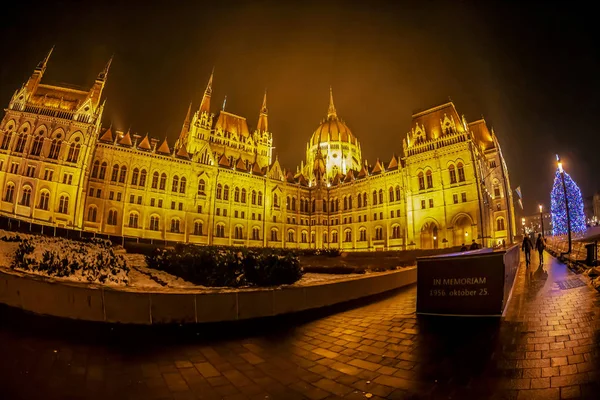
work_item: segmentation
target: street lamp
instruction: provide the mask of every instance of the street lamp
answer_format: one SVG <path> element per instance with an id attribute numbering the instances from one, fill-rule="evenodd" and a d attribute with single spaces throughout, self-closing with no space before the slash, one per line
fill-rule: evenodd
<path id="1" fill-rule="evenodd" d="M 541 227 L 542 234 L 542 238 L 544 238 L 544 231 L 543 214 L 543 206 L 541 203 L 539 206 L 540 213 Z"/>
<path id="2" fill-rule="evenodd" d="M 525 235 L 525 219 L 523 216 L 522 220 L 522 224 L 523 228 L 522 227 L 523 231 L 523 235 Z"/>
<path id="3" fill-rule="evenodd" d="M 570 254 L 572 249 L 571 225 L 570 221 L 569 202 L 568 201 L 566 185 L 565 181 L 564 172 L 560 158 L 557 153 L 556 155 L 558 168 L 560 173 L 563 188 L 565 203 L 566 215 L 567 219 L 568 241 L 568 250 L 565 254 Z"/>

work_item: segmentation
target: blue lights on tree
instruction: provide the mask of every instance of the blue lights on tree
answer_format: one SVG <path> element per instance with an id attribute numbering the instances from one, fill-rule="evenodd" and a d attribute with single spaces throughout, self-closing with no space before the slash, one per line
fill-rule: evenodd
<path id="1" fill-rule="evenodd" d="M 566 189 L 566 193 L 568 201 L 570 222 L 571 226 L 571 231 L 575 233 L 586 231 L 586 220 L 584 212 L 584 207 L 582 195 L 578 186 L 568 174 L 564 171 L 564 178 Z M 553 235 L 564 235 L 568 233 L 567 224 L 566 206 L 565 201 L 564 190 L 561 177 L 560 169 L 557 169 L 553 186 L 551 193 L 551 209 L 553 229 Z"/>

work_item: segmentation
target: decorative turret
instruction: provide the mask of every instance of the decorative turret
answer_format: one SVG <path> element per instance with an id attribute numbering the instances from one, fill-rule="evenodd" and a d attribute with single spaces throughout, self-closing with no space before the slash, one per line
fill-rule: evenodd
<path id="1" fill-rule="evenodd" d="M 210 113 L 210 101 L 212 94 L 212 85 L 214 72 L 214 68 L 213 67 L 207 86 L 205 90 L 199 110 L 200 113 Z"/>
<path id="2" fill-rule="evenodd" d="M 40 61 L 34 70 L 33 74 L 28 80 L 25 86 L 28 93 L 30 94 L 34 92 L 39 84 L 44 74 L 50 57 L 54 49 L 54 45 L 48 53 L 44 59 Z"/>
<path id="3" fill-rule="evenodd" d="M 190 129 L 192 114 L 192 103 L 190 102 L 186 116 L 184 120 L 180 134 L 178 139 L 175 145 L 176 148 L 184 147 L 186 145 L 187 139 L 187 135 Z"/>
<path id="4" fill-rule="evenodd" d="M 267 94 L 265 89 L 265 91 L 262 106 L 260 112 L 259 118 L 257 126 L 257 130 L 259 133 L 268 132 L 268 112 L 266 103 L 267 99 Z"/>

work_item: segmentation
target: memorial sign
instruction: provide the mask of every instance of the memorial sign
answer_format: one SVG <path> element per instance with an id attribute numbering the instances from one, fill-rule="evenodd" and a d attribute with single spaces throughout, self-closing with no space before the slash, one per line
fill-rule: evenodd
<path id="1" fill-rule="evenodd" d="M 485 249 L 421 258 L 417 259 L 417 313 L 426 314 L 452 315 L 463 316 L 497 316 L 502 314 L 512 287 L 519 261 L 519 249 L 517 245 L 507 250 L 499 250 Z"/>

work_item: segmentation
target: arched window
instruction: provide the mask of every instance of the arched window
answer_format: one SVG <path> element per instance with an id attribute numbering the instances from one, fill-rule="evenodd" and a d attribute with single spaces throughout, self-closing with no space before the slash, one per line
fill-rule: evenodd
<path id="1" fill-rule="evenodd" d="M 236 226 L 234 230 L 234 238 L 237 239 L 243 239 L 243 230 L 241 226 Z"/>
<path id="2" fill-rule="evenodd" d="M 306 231 L 302 231 L 301 235 L 301 239 L 302 243 L 307 243 L 308 236 Z"/>
<path id="3" fill-rule="evenodd" d="M 275 207 L 279 207 L 279 203 L 277 194 L 275 192 L 273 195 L 273 203 Z"/>
<path id="4" fill-rule="evenodd" d="M 361 208 L 362 206 L 362 198 L 361 194 L 358 194 L 357 199 L 358 200 L 357 203 L 358 208 Z"/>
<path id="5" fill-rule="evenodd" d="M 218 224 L 216 227 L 216 232 L 215 236 L 218 237 L 225 237 L 225 226 L 222 224 Z"/>
<path id="6" fill-rule="evenodd" d="M 419 190 L 424 190 L 425 188 L 425 183 L 424 176 L 423 172 L 419 172 L 418 176 L 418 180 Z"/>
<path id="7" fill-rule="evenodd" d="M 107 166 L 108 166 L 106 162 L 103 162 L 100 168 L 100 170 L 98 178 L 102 180 L 104 180 L 106 175 Z"/>
<path id="8" fill-rule="evenodd" d="M 389 202 L 393 202 L 394 200 L 394 192 L 392 187 L 390 187 L 389 190 Z"/>
<path id="9" fill-rule="evenodd" d="M 154 172 L 153 175 L 152 183 L 151 187 L 152 189 L 156 189 L 158 188 L 159 176 L 158 172 Z"/>
<path id="10" fill-rule="evenodd" d="M 234 190 L 234 200 L 235 202 L 239 202 L 240 200 L 240 190 L 237 186 Z"/>
<path id="11" fill-rule="evenodd" d="M 172 218 L 174 219 L 171 219 L 171 229 L 170 229 L 172 233 L 179 233 L 180 231 L 180 220 L 176 218 Z"/>
<path id="12" fill-rule="evenodd" d="M 31 154 L 35 156 L 40 156 L 44 141 L 44 140 L 43 136 L 39 136 L 34 139 L 32 146 Z"/>
<path id="13" fill-rule="evenodd" d="M 427 186 L 428 189 L 433 188 L 432 172 L 431 170 L 427 170 L 426 174 Z"/>
<path id="14" fill-rule="evenodd" d="M 347 208 L 352 209 L 352 196 L 348 196 L 348 204 L 349 202 L 348 206 L 350 206 Z"/>
<path id="15" fill-rule="evenodd" d="M 145 187 L 146 180 L 147 174 L 146 170 L 144 168 L 142 171 L 141 169 L 139 184 L 140 187 Z"/>
<path id="16" fill-rule="evenodd" d="M 166 189 L 166 185 L 167 177 L 166 173 L 162 173 L 160 177 L 160 182 L 159 189 L 164 191 Z"/>
<path id="17" fill-rule="evenodd" d="M 377 192 L 375 189 L 373 192 L 373 205 L 377 205 Z"/>
<path id="18" fill-rule="evenodd" d="M 333 212 L 335 211 L 335 203 L 334 199 L 331 199 L 330 202 L 330 211 Z"/>
<path id="19" fill-rule="evenodd" d="M 227 185 L 224 186 L 223 195 L 223 200 L 228 201 L 229 197 L 229 186 Z"/>
<path id="20" fill-rule="evenodd" d="M 75 163 L 78 161 L 81 145 L 78 143 L 71 143 L 69 146 L 69 150 L 67 158 L 68 163 L 69 162 Z"/>
<path id="21" fill-rule="evenodd" d="M 31 188 L 29 187 L 25 187 L 23 190 L 21 202 L 20 204 L 24 206 L 30 206 L 31 194 Z"/>
<path id="22" fill-rule="evenodd" d="M 383 228 L 381 227 L 377 227 L 375 231 L 375 240 L 383 240 Z"/>
<path id="23" fill-rule="evenodd" d="M 457 183 L 457 179 L 456 170 L 454 165 L 450 165 L 449 168 L 450 183 L 453 184 Z"/>
<path id="24" fill-rule="evenodd" d="M 97 178 L 98 176 L 98 175 L 100 164 L 99 160 L 95 160 L 92 167 L 91 176 L 93 178 Z"/>
<path id="25" fill-rule="evenodd" d="M 126 166 L 122 166 L 120 171 L 119 182 L 120 183 L 125 183 L 126 180 L 127 168 Z"/>
<path id="26" fill-rule="evenodd" d="M 111 182 L 117 182 L 118 178 L 119 170 L 119 166 L 116 164 L 115 164 L 112 169 L 111 180 Z"/>
<path id="27" fill-rule="evenodd" d="M 138 168 L 134 168 L 132 172 L 131 183 L 131 185 L 137 185 L 138 183 L 139 174 L 139 170 Z"/>
<path id="28" fill-rule="evenodd" d="M 257 199 L 257 195 L 256 191 L 253 190 L 251 194 L 251 203 L 252 205 L 256 205 Z"/>
<path id="29" fill-rule="evenodd" d="M 367 241 L 367 232 L 365 228 L 361 228 L 359 232 L 359 241 L 362 242 Z"/>
<path id="30" fill-rule="evenodd" d="M 68 209 L 69 197 L 65 195 L 62 195 L 59 200 L 59 204 L 58 213 L 66 214 L 68 213 Z"/>
<path id="31" fill-rule="evenodd" d="M 173 178 L 172 183 L 172 192 L 176 192 L 175 193 L 178 191 L 179 183 L 179 179 L 177 175 L 176 174 Z"/>
<path id="32" fill-rule="evenodd" d="M 222 185 L 220 184 L 218 184 L 216 190 L 216 198 L 218 199 L 222 199 Z"/>
<path id="33" fill-rule="evenodd" d="M 14 151 L 18 153 L 21 153 L 25 150 L 24 149 L 26 143 L 27 135 L 23 133 L 22 132 L 19 136 L 18 134 L 17 142 L 15 146 Z"/>
<path id="34" fill-rule="evenodd" d="M 367 198 L 367 194 L 365 191 L 363 194 L 363 206 L 366 207 L 367 207 L 368 203 Z"/>
<path id="35" fill-rule="evenodd" d="M 108 214 L 107 223 L 109 225 L 117 225 L 117 217 L 118 215 L 117 210 L 109 210 Z"/>
<path id="36" fill-rule="evenodd" d="M 260 231 L 258 227 L 254 227 L 252 231 L 252 240 L 260 240 Z"/>
<path id="37" fill-rule="evenodd" d="M 52 140 L 52 141 L 49 153 L 48 158 L 53 159 L 58 159 L 59 154 L 60 152 L 61 144 L 62 144 L 60 140 L 56 139 Z"/>
<path id="38" fill-rule="evenodd" d="M 288 242 L 295 242 L 294 237 L 294 231 L 290 230 L 289 232 L 288 230 Z"/>
<path id="39" fill-rule="evenodd" d="M 291 206 L 291 201 L 289 196 L 287 196 L 286 201 L 286 209 L 289 210 L 290 210 Z"/>
<path id="40" fill-rule="evenodd" d="M 396 225 L 392 227 L 392 237 L 393 239 L 397 239 L 401 237 L 400 234 L 400 226 L 398 225 Z"/>
<path id="41" fill-rule="evenodd" d="M 344 241 L 347 242 L 352 242 L 352 231 L 349 229 L 344 232 L 345 236 Z"/>
<path id="42" fill-rule="evenodd" d="M 91 206 L 90 208 L 89 206 L 87 220 L 90 222 L 96 222 L 97 216 L 97 207 L 93 206 Z"/>
<path id="43" fill-rule="evenodd" d="M 348 199 L 345 195 L 343 198 L 343 210 L 347 210 L 348 208 Z"/>
<path id="44" fill-rule="evenodd" d="M 198 195 L 204 195 L 205 193 L 205 181 L 202 179 L 200 179 L 198 183 Z"/>
<path id="45" fill-rule="evenodd" d="M 316 201 L 314 198 L 312 201 L 312 212 L 314 213 L 316 210 Z"/>
<path id="46" fill-rule="evenodd" d="M 247 195 L 246 189 L 242 189 L 241 194 L 241 202 L 245 204 L 246 203 L 246 199 Z"/>
<path id="47" fill-rule="evenodd" d="M 49 208 L 49 202 L 50 194 L 47 192 L 45 191 L 41 193 L 39 202 L 38 207 L 40 209 L 44 210 L 48 210 Z"/>
<path id="48" fill-rule="evenodd" d="M 159 229 L 159 217 L 157 216 L 152 216 L 150 219 L 150 224 L 149 229 L 154 231 L 158 231 Z"/>
<path id="49" fill-rule="evenodd" d="M 0 146 L 0 149 L 5 150 L 7 150 L 10 144 L 10 143 L 12 136 L 12 132 L 6 132 L 4 134 L 2 142 Z"/>
<path id="50" fill-rule="evenodd" d="M 465 180 L 465 176 L 463 164 L 459 162 L 457 165 L 458 174 L 458 178 L 459 182 L 464 182 Z"/>
<path id="51" fill-rule="evenodd" d="M 263 195 L 261 191 L 258 192 L 258 197 L 257 204 L 260 206 L 262 206 L 263 200 Z"/>
<path id="52" fill-rule="evenodd" d="M 181 194 L 185 194 L 186 189 L 187 179 L 185 177 L 181 177 L 179 191 Z"/>
<path id="53" fill-rule="evenodd" d="M 133 212 L 131 212 L 129 216 L 129 227 L 132 228 L 138 228 L 139 216 L 137 213 Z"/>
<path id="54" fill-rule="evenodd" d="M 504 231 L 505 229 L 505 222 L 504 218 L 501 217 L 497 219 L 497 231 Z"/>
<path id="55" fill-rule="evenodd" d="M 333 231 L 335 232 L 332 232 L 332 243 L 338 243 L 338 235 L 337 231 Z"/>
<path id="56" fill-rule="evenodd" d="M 326 199 L 323 199 L 322 202 L 322 210 L 323 212 L 327 212 L 327 203 Z"/>
<path id="57" fill-rule="evenodd" d="M 396 186 L 395 191 L 396 201 L 400 201 L 401 197 L 401 191 L 400 186 Z"/>
<path id="58" fill-rule="evenodd" d="M 271 241 L 278 241 L 277 235 L 278 237 L 277 231 L 276 229 L 272 229 L 271 232 Z"/>
<path id="59" fill-rule="evenodd" d="M 323 242 L 324 244 L 328 243 L 328 236 L 327 232 L 323 232 Z"/>
<path id="60" fill-rule="evenodd" d="M 336 212 L 339 211 L 339 206 L 340 202 L 339 199 L 336 198 L 335 201 L 335 210 Z"/>
<path id="61" fill-rule="evenodd" d="M 494 199 L 495 197 L 497 199 L 501 197 L 500 187 L 498 183 L 495 183 L 493 187 L 494 195 Z"/>
<path id="62" fill-rule="evenodd" d="M 201 221 L 196 221 L 194 224 L 194 235 L 198 236 L 202 235 L 203 231 L 203 222 Z"/>
<path id="63" fill-rule="evenodd" d="M 379 191 L 379 204 L 383 204 L 384 200 L 383 190 L 381 188 Z"/>

